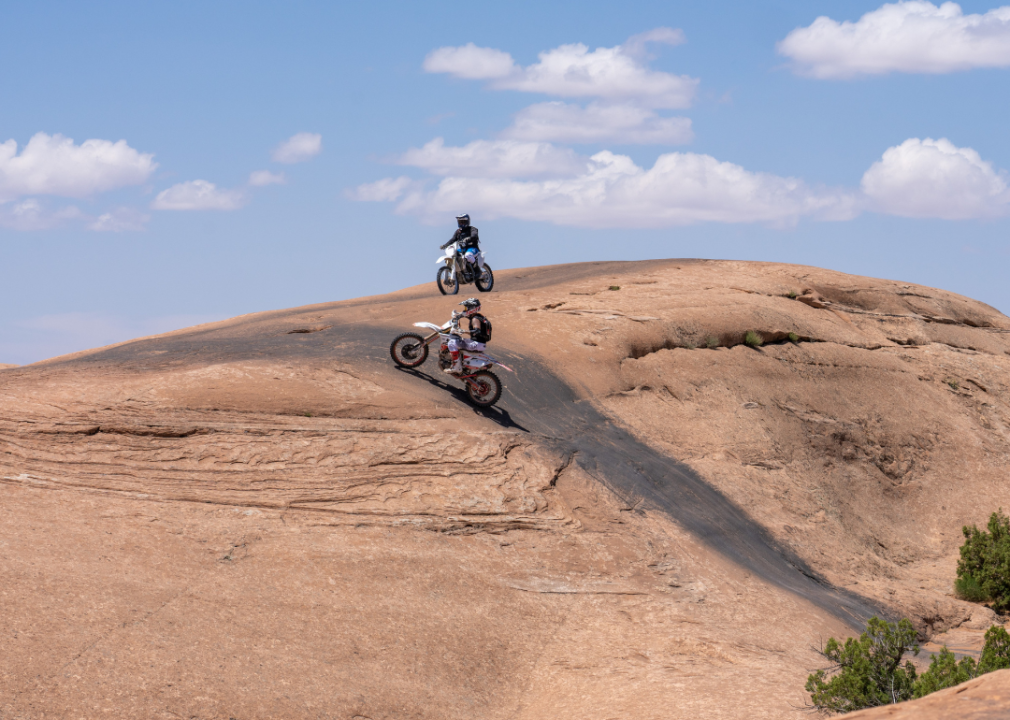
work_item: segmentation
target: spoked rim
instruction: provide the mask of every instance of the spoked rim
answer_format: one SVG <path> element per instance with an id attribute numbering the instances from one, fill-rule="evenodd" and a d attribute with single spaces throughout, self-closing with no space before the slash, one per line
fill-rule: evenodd
<path id="1" fill-rule="evenodd" d="M 459 289 L 459 281 L 458 277 L 453 280 L 451 271 L 447 266 L 439 269 L 437 276 L 437 284 L 442 295 L 453 295 L 457 293 Z"/>
<path id="2" fill-rule="evenodd" d="M 479 406 L 486 407 L 494 404 L 499 398 L 501 394 L 501 384 L 499 379 L 492 373 L 488 371 L 483 371 L 467 379 L 467 392 L 473 402 Z"/>
<path id="3" fill-rule="evenodd" d="M 421 365 L 427 357 L 428 349 L 419 335 L 412 333 L 406 333 L 395 338 L 390 347 L 390 351 L 393 361 L 404 367 L 415 367 Z"/>
<path id="4" fill-rule="evenodd" d="M 489 291 L 493 288 L 494 282 L 493 272 L 489 266 L 485 265 L 482 271 L 475 281 L 476 286 L 481 292 L 485 292 Z"/>
<path id="5" fill-rule="evenodd" d="M 419 358 L 422 345 L 419 343 L 413 343 L 411 344 L 401 344 L 398 348 L 401 358 L 409 362 L 414 362 Z"/>

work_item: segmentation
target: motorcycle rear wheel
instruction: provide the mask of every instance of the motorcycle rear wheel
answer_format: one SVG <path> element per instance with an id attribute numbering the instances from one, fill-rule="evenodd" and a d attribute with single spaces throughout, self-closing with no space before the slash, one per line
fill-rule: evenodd
<path id="1" fill-rule="evenodd" d="M 454 295 L 458 293 L 459 289 L 459 278 L 453 278 L 450 268 L 446 267 L 442 267 L 437 271 L 436 281 L 441 294 L 446 295 Z"/>
<path id="2" fill-rule="evenodd" d="M 482 370 L 469 377 L 466 383 L 468 396 L 478 407 L 488 407 L 494 405 L 500 397 L 502 392 L 502 385 L 499 379 L 492 371 Z"/>
<path id="3" fill-rule="evenodd" d="M 394 362 L 401 367 L 410 368 L 417 367 L 424 363 L 428 355 L 428 347 L 424 342 L 422 336 L 416 333 L 404 333 L 397 336 L 390 345 L 390 354 Z"/>
<path id="4" fill-rule="evenodd" d="M 484 270 L 475 280 L 476 287 L 481 292 L 489 292 L 492 290 L 494 283 L 494 278 L 492 270 L 489 265 L 485 264 L 484 266 Z"/>

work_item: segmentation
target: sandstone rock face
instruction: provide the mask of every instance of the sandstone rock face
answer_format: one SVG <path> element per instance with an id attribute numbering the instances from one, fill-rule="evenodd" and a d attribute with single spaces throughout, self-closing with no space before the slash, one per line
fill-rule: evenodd
<path id="1" fill-rule="evenodd" d="M 388 341 L 420 320 L 443 322 L 460 298 L 438 296 L 433 283 L 379 297 L 259 314 L 0 371 L 0 717 L 604 718 L 789 718 L 807 699 L 802 683 L 823 661 L 813 650 L 829 636 L 847 636 L 872 612 L 909 616 L 925 638 L 954 628 L 965 647 L 995 618 L 951 595 L 961 527 L 1010 506 L 1005 467 L 1010 447 L 1010 319 L 982 304 L 944 291 L 796 266 L 740 262 L 590 263 L 500 272 L 495 292 L 480 297 L 495 329 L 490 351 L 515 368 L 498 407 L 478 412 L 430 360 L 416 371 L 396 370 L 388 356 Z"/>

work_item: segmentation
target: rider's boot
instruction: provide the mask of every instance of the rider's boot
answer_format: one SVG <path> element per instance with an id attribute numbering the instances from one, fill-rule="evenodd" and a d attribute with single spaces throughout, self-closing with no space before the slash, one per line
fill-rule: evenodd
<path id="1" fill-rule="evenodd" d="M 462 363 L 461 353 L 458 351 L 455 352 L 451 352 L 452 364 L 449 368 L 444 369 L 443 372 L 447 374 L 457 374 L 462 373 L 463 368 Z"/>

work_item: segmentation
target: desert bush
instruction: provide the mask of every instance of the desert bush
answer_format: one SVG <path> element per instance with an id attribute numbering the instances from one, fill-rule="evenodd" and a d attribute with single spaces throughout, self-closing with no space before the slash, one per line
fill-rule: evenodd
<path id="1" fill-rule="evenodd" d="M 1003 627 L 994 625 L 986 632 L 984 644 L 978 664 L 970 657 L 965 657 L 958 661 L 952 652 L 945 647 L 941 648 L 940 654 L 932 656 L 930 666 L 914 683 L 913 697 L 918 698 L 933 692 L 954 686 L 983 674 L 1001 669 L 1010 668 L 1010 635 Z"/>
<path id="2" fill-rule="evenodd" d="M 988 598 L 981 585 L 972 575 L 967 574 L 955 580 L 955 590 L 958 596 L 963 599 L 972 602 L 980 603 L 985 602 Z"/>
<path id="3" fill-rule="evenodd" d="M 708 336 L 705 341 L 706 348 L 713 349 L 719 345 L 719 340 L 714 336 Z"/>
<path id="4" fill-rule="evenodd" d="M 1010 668 L 1010 634 L 1002 627 L 993 625 L 986 633 L 985 641 L 978 665 L 979 674 Z"/>
<path id="5" fill-rule="evenodd" d="M 936 691 L 955 686 L 976 676 L 979 672 L 972 657 L 964 657 L 959 663 L 956 659 L 955 655 L 944 646 L 938 655 L 933 655 L 928 670 L 922 674 L 914 684 L 913 697 L 918 698 Z"/>
<path id="6" fill-rule="evenodd" d="M 960 550 L 955 588 L 964 599 L 980 602 L 989 602 L 994 610 L 1001 613 L 1010 610 L 1010 519 L 999 510 L 991 515 L 986 530 L 980 530 L 974 525 L 962 527 L 965 541 Z"/>
<path id="7" fill-rule="evenodd" d="M 793 343 L 798 343 L 799 341 L 799 336 L 794 332 L 790 332 L 788 335 L 788 340 Z"/>
<path id="8" fill-rule="evenodd" d="M 744 339 L 745 344 L 752 347 L 756 347 L 760 346 L 763 342 L 763 338 L 759 334 L 752 330 L 746 332 Z"/>
<path id="9" fill-rule="evenodd" d="M 831 637 L 821 653 L 835 664 L 830 668 L 819 670 L 809 676 L 805 688 L 810 693 L 813 706 L 822 711 L 845 712 L 899 702 L 913 697 L 916 674 L 914 665 L 908 660 L 903 667 L 901 661 L 906 652 L 919 653 L 915 630 L 907 618 L 893 624 L 873 616 L 868 622 L 866 630 L 858 639 L 848 638 L 843 645 Z"/>

